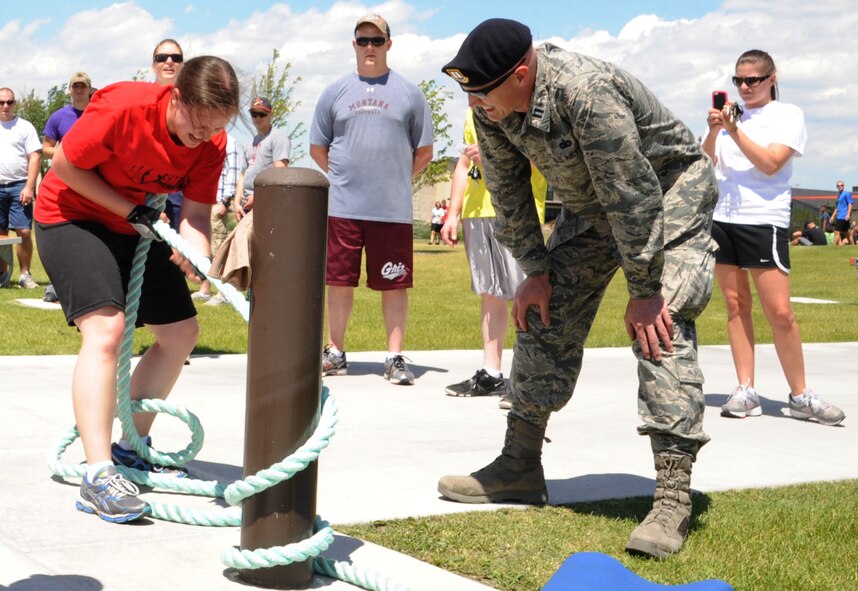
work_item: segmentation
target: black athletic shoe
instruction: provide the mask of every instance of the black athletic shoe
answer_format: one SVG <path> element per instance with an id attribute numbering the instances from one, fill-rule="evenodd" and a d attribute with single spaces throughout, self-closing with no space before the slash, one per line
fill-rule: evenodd
<path id="1" fill-rule="evenodd" d="M 138 498 L 139 490 L 136 485 L 119 474 L 114 466 L 107 466 L 98 472 L 92 483 L 84 476 L 80 489 L 80 497 L 76 503 L 76 508 L 84 512 L 98 515 L 101 519 L 114 523 L 124 523 L 151 514 L 151 506 L 146 502 Z"/>
<path id="2" fill-rule="evenodd" d="M 445 388 L 445 393 L 450 396 L 479 396 L 500 395 L 504 393 L 506 388 L 503 377 L 495 378 L 489 375 L 484 369 L 479 369 L 472 378 L 456 384 L 451 385 Z"/>
<path id="3" fill-rule="evenodd" d="M 116 443 L 112 443 L 111 448 L 112 461 L 116 464 L 146 472 L 150 472 L 168 476 L 184 477 L 188 476 L 188 470 L 182 467 L 174 466 L 166 466 L 155 464 L 144 459 L 133 450 L 125 450 Z"/>

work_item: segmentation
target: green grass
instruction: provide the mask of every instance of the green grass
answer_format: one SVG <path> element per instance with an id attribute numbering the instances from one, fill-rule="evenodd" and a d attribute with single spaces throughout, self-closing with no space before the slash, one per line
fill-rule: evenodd
<path id="1" fill-rule="evenodd" d="M 734 491 L 695 496 L 695 519 L 684 551 L 660 563 L 631 557 L 622 551 L 628 534 L 649 508 L 651 498 L 613 500 L 568 506 L 480 512 L 337 527 L 340 531 L 372 541 L 507 591 L 538 590 L 571 552 L 586 550 L 611 554 L 642 576 L 667 585 L 709 578 L 727 579 L 737 591 L 812 589 L 816 591 L 858 590 L 858 532 L 858 480 L 780 488 Z M 481 349 L 479 326 L 480 302 L 472 293 L 463 247 L 427 246 L 425 236 L 415 240 L 415 288 L 411 290 L 407 346 L 408 350 Z M 805 342 L 858 341 L 858 332 L 850 322 L 834 321 L 838 317 L 851 318 L 858 309 L 858 283 L 848 258 L 858 255 L 858 248 L 792 248 L 792 295 L 839 301 L 837 306 L 795 304 L 794 308 Z M 59 312 L 30 309 L 15 303 L 15 298 L 43 295 L 16 288 L 0 290 L 0 323 L 4 328 L 0 355 L 76 354 L 80 336 L 65 324 Z M 246 353 L 247 328 L 236 312 L 227 307 L 199 307 L 202 332 L 196 352 L 219 353 Z M 383 350 L 385 341 L 378 293 L 359 288 L 347 338 L 348 351 Z M 612 281 L 586 346 L 593 347 L 628 346 L 622 319 L 627 297 L 621 272 Z M 698 322 L 700 344 L 727 344 L 724 304 L 716 287 L 711 303 Z M 757 305 L 754 315 L 758 343 L 771 343 L 771 333 Z M 152 343 L 147 331 L 136 331 L 135 353 Z M 37 260 L 32 273 L 43 286 L 48 280 Z M 512 329 L 505 344 L 512 346 Z"/>
<path id="2" fill-rule="evenodd" d="M 376 522 L 357 526 L 338 526 L 339 531 L 385 546 L 505 591 L 532 591 L 541 587 L 572 552 L 597 551 L 610 554 L 641 576 L 658 583 L 675 585 L 710 578 L 726 579 L 737 591 L 792 590 L 841 591 L 858 589 L 858 525 L 853 518 L 858 508 L 858 481 L 797 485 L 775 489 L 741 490 L 695 496 L 693 525 L 683 551 L 664 562 L 628 556 L 623 550 L 629 533 L 650 509 L 652 498 L 622 499 L 566 506 L 504 510 Z"/>

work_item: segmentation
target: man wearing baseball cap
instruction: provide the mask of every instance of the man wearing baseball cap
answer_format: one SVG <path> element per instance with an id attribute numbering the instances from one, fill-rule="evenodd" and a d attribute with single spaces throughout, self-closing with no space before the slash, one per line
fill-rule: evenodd
<path id="1" fill-rule="evenodd" d="M 573 393 L 582 362 L 583 346 L 608 283 L 619 268 L 624 272 L 630 296 L 624 321 L 638 361 L 640 434 L 649 436 L 657 474 L 654 508 L 630 536 L 626 548 L 631 553 L 663 558 L 681 549 L 691 520 L 690 476 L 699 448 L 709 440 L 701 427 L 705 403 L 702 390 L 703 376 L 697 361 L 695 319 L 707 304 L 712 290 L 715 244 L 708 232 L 718 191 L 712 168 L 690 130 L 637 79 L 612 64 L 546 44 L 534 49 L 529 28 L 519 22 L 492 18 L 478 25 L 465 39 L 457 55 L 442 69 L 467 93 L 474 115 L 487 185 L 495 200 L 497 240 L 509 248 L 527 276 L 516 293 L 512 313 L 517 332 L 510 384 L 511 407 L 503 450 L 494 462 L 469 476 L 444 476 L 439 483 L 439 492 L 452 500 L 475 503 L 509 500 L 532 503 L 548 501 L 540 455 L 549 415 L 565 406 Z M 546 245 L 543 238 L 530 185 L 530 161 L 544 174 L 564 208 Z M 599 401 L 594 397 L 586 403 L 595 411 Z"/>
<path id="2" fill-rule="evenodd" d="M 241 197 L 233 200 L 233 210 L 237 219 L 241 219 L 253 206 L 254 182 L 259 173 L 270 167 L 286 167 L 289 163 L 291 148 L 291 142 L 287 134 L 279 128 L 274 128 L 272 122 L 272 105 L 268 97 L 253 97 L 250 104 L 249 113 L 257 133 L 245 148 L 243 155 L 243 159 L 237 185 L 236 195 Z"/>
<path id="3" fill-rule="evenodd" d="M 367 287 L 381 292 L 381 307 L 387 335 L 387 354 L 383 375 L 392 385 L 413 385 L 414 377 L 402 354 L 408 309 L 407 289 L 413 285 L 412 178 L 428 166 L 433 154 L 433 131 L 431 113 L 425 96 L 417 85 L 405 79 L 387 66 L 387 55 L 392 45 L 388 21 L 376 14 L 367 14 L 356 21 L 352 42 L 358 69 L 325 88 L 317 104 L 310 132 L 310 155 L 321 169 L 327 173 L 330 181 L 326 280 L 328 313 L 328 344 L 323 353 L 323 376 L 346 375 L 345 334 L 361 272 L 362 252 L 366 251 Z"/>
<path id="4" fill-rule="evenodd" d="M 52 159 L 56 151 L 57 146 L 64 136 L 81 115 L 90 101 L 92 86 L 90 77 L 84 72 L 78 71 L 71 76 L 68 86 L 68 92 L 71 97 L 71 104 L 63 107 L 51 114 L 46 124 L 43 132 L 44 138 L 42 156 L 47 159 Z"/>

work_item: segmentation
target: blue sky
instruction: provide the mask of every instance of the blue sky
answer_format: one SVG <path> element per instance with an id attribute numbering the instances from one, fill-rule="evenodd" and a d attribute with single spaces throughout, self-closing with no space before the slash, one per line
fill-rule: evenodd
<path id="1" fill-rule="evenodd" d="M 65 83 L 72 72 L 84 69 L 99 87 L 149 70 L 153 46 L 165 36 L 179 39 L 187 56 L 214 54 L 229 60 L 238 71 L 247 94 L 252 78 L 260 73 L 276 48 L 292 66 L 291 76 L 301 78 L 294 96 L 302 102 L 288 122 L 309 126 L 316 99 L 326 86 L 355 68 L 350 40 L 356 19 L 367 12 L 380 12 L 391 24 L 394 44 L 389 54 L 389 66 L 412 81 L 435 80 L 453 93 L 445 108 L 454 127 L 452 145 L 460 143 L 466 97 L 439 70 L 456 52 L 466 33 L 487 17 L 508 17 L 529 24 L 538 42 L 546 41 L 615 63 L 639 78 L 698 135 L 703 133 L 712 89 L 723 89 L 734 94 L 730 81 L 736 57 L 749 48 L 766 49 L 776 60 L 781 99 L 804 109 L 810 139 L 804 155 L 795 162 L 793 184 L 807 188 L 832 188 L 839 177 L 849 186 L 858 185 L 858 78 L 858 52 L 853 48 L 858 16 L 853 0 L 736 0 L 595 1 L 490 2 L 486 0 L 387 0 L 377 3 L 354 0 L 321 3 L 304 0 L 282 3 L 254 0 L 177 1 L 145 0 L 118 2 L 79 0 L 72 2 L 5 2 L 0 32 L 0 83 L 21 94 L 33 91 L 43 96 L 51 86 Z M 297 141 L 297 148 L 306 153 L 306 139 Z M 308 157 L 295 163 L 311 166 Z M 240 126 L 236 135 L 250 134 Z"/>
<path id="2" fill-rule="evenodd" d="M 529 24 L 537 37 L 544 38 L 551 36 L 573 37 L 585 28 L 603 29 L 615 35 L 631 19 L 642 13 L 653 13 L 666 19 L 697 18 L 717 8 L 722 2 L 711 0 L 671 0 L 649 1 L 615 0 L 588 1 L 574 0 L 555 0 L 535 3 L 523 2 L 476 0 L 464 2 L 460 0 L 421 0 L 410 3 L 429 14 L 416 32 L 438 37 L 448 36 L 464 31 L 463 21 L 471 24 L 482 15 L 510 18 Z M 181 32 L 202 34 L 220 29 L 231 19 L 241 21 L 248 18 L 256 11 L 263 11 L 275 3 L 270 1 L 250 0 L 241 1 L 199 0 L 192 2 L 157 0 L 140 0 L 135 3 L 146 9 L 158 18 L 171 18 Z M 46 38 L 56 33 L 62 21 L 85 8 L 104 8 L 114 3 L 109 1 L 73 1 L 51 2 L 50 17 L 55 20 L 43 30 Z M 21 18 L 30 21 L 44 17 L 45 3 L 16 1 L 4 3 L 3 19 L 8 20 Z M 300 1 L 285 2 L 297 13 L 332 6 L 333 2 Z"/>

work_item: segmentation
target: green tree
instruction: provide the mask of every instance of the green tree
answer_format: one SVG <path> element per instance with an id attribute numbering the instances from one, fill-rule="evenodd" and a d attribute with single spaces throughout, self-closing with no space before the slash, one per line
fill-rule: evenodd
<path id="1" fill-rule="evenodd" d="M 268 97 L 272 105 L 272 127 L 288 129 L 288 118 L 303 102 L 294 98 L 294 93 L 298 83 L 302 80 L 300 76 L 290 80 L 291 63 L 279 64 L 280 53 L 274 48 L 272 59 L 267 65 L 265 72 L 253 80 L 251 91 L 252 97 L 261 96 Z M 298 160 L 306 154 L 302 144 L 297 141 L 307 133 L 303 123 L 299 122 L 287 132 L 292 144 L 290 163 Z M 255 133 L 254 129 L 248 126 L 251 132 Z"/>
<path id="2" fill-rule="evenodd" d="M 413 179 L 413 192 L 417 191 L 424 186 L 430 186 L 446 180 L 450 178 L 447 151 L 452 142 L 449 134 L 452 126 L 444 109 L 447 100 L 453 97 L 451 90 L 440 86 L 433 80 L 422 80 L 419 85 L 429 104 L 433 125 L 435 147 L 440 149 L 433 160 L 420 175 Z"/>
<path id="3" fill-rule="evenodd" d="M 52 113 L 66 105 L 70 104 L 71 100 L 65 84 L 54 85 L 48 92 L 46 100 L 38 96 L 33 89 L 29 94 L 17 99 L 16 113 L 19 117 L 32 123 L 39 135 L 40 139 L 44 140 L 43 132 L 48 119 Z M 41 163 L 42 174 L 46 173 L 48 168 L 48 161 L 43 159 Z"/>

